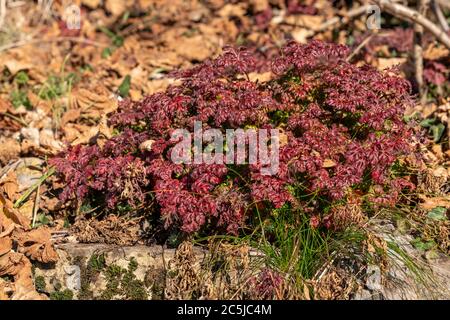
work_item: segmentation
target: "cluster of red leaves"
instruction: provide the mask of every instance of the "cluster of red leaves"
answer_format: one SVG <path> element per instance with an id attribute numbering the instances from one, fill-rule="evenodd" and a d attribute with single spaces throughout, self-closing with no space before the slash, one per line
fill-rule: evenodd
<path id="1" fill-rule="evenodd" d="M 101 192 L 106 195 L 108 207 L 112 208 L 120 202 L 139 203 L 155 201 L 166 226 L 176 225 L 186 232 L 195 232 L 205 225 L 223 227 L 234 234 L 252 211 L 252 206 L 262 210 L 268 210 L 288 204 L 311 203 L 307 198 L 298 198 L 292 190 L 293 185 L 301 185 L 303 193 L 319 195 L 330 202 L 345 199 L 351 189 L 361 194 L 372 196 L 372 200 L 385 204 L 394 204 L 401 189 L 410 185 L 405 181 L 391 178 L 389 169 L 399 156 L 410 151 L 411 131 L 402 119 L 404 109 L 412 103 L 409 83 L 392 72 L 382 73 L 368 66 L 358 67 L 345 61 L 348 51 L 345 46 L 314 41 L 304 46 L 293 42 L 286 45 L 278 56 L 272 60 L 273 79 L 265 83 L 251 82 L 247 75 L 259 66 L 256 57 L 244 49 L 225 48 L 223 55 L 213 60 L 209 60 L 189 70 L 174 73 L 182 81 L 181 85 L 170 87 L 164 92 L 155 94 L 135 103 L 128 101 L 122 103 L 118 112 L 109 120 L 121 133 L 112 138 L 101 148 L 97 146 L 78 146 L 70 149 L 63 155 L 51 160 L 67 183 L 62 196 L 63 200 L 84 199 L 89 192 Z M 201 121 L 205 128 L 278 128 L 284 131 L 285 143 L 281 144 L 278 174 L 271 176 L 260 174 L 260 165 L 243 165 L 232 168 L 224 164 L 174 164 L 170 158 L 175 142 L 170 135 L 177 127 L 193 131 L 194 121 Z M 151 148 L 143 150 L 140 145 L 151 138 Z"/>

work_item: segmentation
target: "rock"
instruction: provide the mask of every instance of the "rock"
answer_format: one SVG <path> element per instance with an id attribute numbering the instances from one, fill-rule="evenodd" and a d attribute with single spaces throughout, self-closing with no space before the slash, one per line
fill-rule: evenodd
<path id="1" fill-rule="evenodd" d="M 41 169 L 44 163 L 43 159 L 29 157 L 31 158 L 22 158 L 19 163 L 15 170 L 19 187 L 19 192 L 22 192 L 28 189 L 40 179 L 42 175 Z"/>
<path id="2" fill-rule="evenodd" d="M 66 278 L 66 284 L 67 288 L 73 291 L 79 291 L 81 288 L 81 271 L 79 266 L 75 265 L 69 265 L 64 267 L 64 271 L 65 270 L 67 275 Z"/>
<path id="3" fill-rule="evenodd" d="M 40 145 L 40 138 L 39 129 L 35 128 L 30 128 L 26 127 L 28 128 L 22 128 L 21 130 L 21 134 L 25 140 L 29 140 L 31 141 L 33 145 L 38 146 Z"/>
<path id="4" fill-rule="evenodd" d="M 386 272 L 381 272 L 379 267 L 370 265 L 367 270 L 366 289 L 362 289 L 357 292 L 354 299 L 364 299 L 368 297 L 367 288 L 373 297 L 377 292 L 381 298 L 389 300 L 409 300 L 450 299 L 450 258 L 440 253 L 438 258 L 435 253 L 430 253 L 423 258 L 423 252 L 411 246 L 412 236 L 402 234 L 390 223 L 386 221 L 375 221 L 374 219 L 372 229 L 373 232 L 390 244 L 387 250 L 387 268 Z"/>
<path id="5" fill-rule="evenodd" d="M 54 246 L 60 258 L 54 265 L 37 264 L 35 270 L 35 276 L 43 276 L 49 294 L 56 291 L 61 292 L 67 289 L 73 292 L 75 299 L 90 299 L 108 294 L 107 268 L 111 266 L 118 270 L 127 270 L 132 260 L 136 262 L 136 268 L 133 272 L 136 282 L 140 284 L 150 300 L 153 294 L 152 287 L 160 288 L 165 286 L 156 283 L 157 279 L 165 279 L 165 272 L 168 262 L 175 256 L 175 249 L 164 249 L 160 246 L 145 246 L 141 245 L 129 247 L 122 247 L 100 244 L 88 244 L 68 243 Z M 203 251 L 196 248 L 195 254 L 200 264 L 205 255 Z"/>
<path id="6" fill-rule="evenodd" d="M 365 289 L 360 289 L 355 295 L 353 299 L 354 300 L 372 300 L 372 295 L 370 291 Z"/>
<path id="7" fill-rule="evenodd" d="M 381 277 L 381 271 L 379 267 L 374 265 L 369 265 L 367 269 L 367 275 L 368 275 L 366 284 L 367 288 L 373 291 L 380 291 L 382 290 Z"/>

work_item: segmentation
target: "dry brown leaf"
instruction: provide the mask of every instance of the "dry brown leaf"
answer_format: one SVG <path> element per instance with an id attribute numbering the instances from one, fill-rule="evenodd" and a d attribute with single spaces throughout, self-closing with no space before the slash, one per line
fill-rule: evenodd
<path id="1" fill-rule="evenodd" d="M 441 207 L 450 208 L 450 198 L 448 197 L 437 197 L 429 198 L 422 194 L 418 194 L 418 196 L 423 202 L 419 204 L 419 207 L 425 210 L 431 210 L 437 207 Z"/>
<path id="2" fill-rule="evenodd" d="M 9 102 L 8 102 L 0 97 L 0 113 L 2 113 L 7 112 L 10 107 L 10 106 Z"/>
<path id="3" fill-rule="evenodd" d="M 80 133 L 80 134 L 75 140 L 71 142 L 71 145 L 84 144 L 88 143 L 89 142 L 100 135 L 102 135 L 107 138 L 111 138 L 112 137 L 112 133 L 110 128 L 108 127 L 107 122 L 106 116 L 103 116 L 100 122 L 97 126 L 92 127 L 88 127 L 89 129 L 84 132 Z"/>
<path id="4" fill-rule="evenodd" d="M 34 229 L 27 232 L 17 232 L 15 236 L 19 245 L 19 252 L 23 253 L 32 260 L 36 260 L 43 263 L 57 262 L 58 256 L 51 243 L 51 235 L 50 230 L 46 227 L 39 227 L 38 229 Z"/>
<path id="5" fill-rule="evenodd" d="M 221 8 L 219 12 L 218 11 L 219 16 L 224 17 L 228 17 L 232 16 L 241 17 L 245 15 L 246 14 L 246 10 L 247 4 L 243 3 L 239 3 L 237 4 L 227 4 Z"/>
<path id="6" fill-rule="evenodd" d="M 77 124 L 73 124 L 69 123 L 64 127 L 62 128 L 64 132 L 65 137 L 65 141 L 70 143 L 77 139 L 81 134 L 81 132 L 87 131 L 92 127 L 85 125 Z"/>
<path id="7" fill-rule="evenodd" d="M 291 15 L 283 17 L 283 21 L 289 24 L 305 28 L 311 30 L 316 30 L 316 28 L 320 26 L 324 21 L 324 17 L 320 15 L 305 15 L 302 14 L 298 15 Z"/>
<path id="8" fill-rule="evenodd" d="M 3 62 L 4 66 L 9 70 L 12 75 L 14 75 L 18 72 L 22 70 L 31 69 L 33 68 L 33 64 L 30 63 L 21 59 L 17 59 L 10 57 L 3 60 Z"/>
<path id="9" fill-rule="evenodd" d="M 53 131 L 50 129 L 42 129 L 40 132 L 39 138 L 40 146 L 41 146 L 49 150 L 54 153 L 56 153 L 62 150 L 63 150 L 64 146 L 62 142 L 55 139 Z"/>
<path id="10" fill-rule="evenodd" d="M 147 83 L 146 93 L 148 94 L 152 94 L 158 92 L 164 91 L 170 85 L 176 85 L 178 81 L 171 79 L 163 78 L 165 79 L 157 79 L 149 81 Z"/>
<path id="11" fill-rule="evenodd" d="M 126 11 L 127 7 L 132 1 L 128 0 L 116 1 L 118 0 L 106 0 L 105 3 L 105 7 L 112 15 L 117 16 L 118 16 L 122 14 Z"/>
<path id="12" fill-rule="evenodd" d="M 0 185 L 0 190 L 4 191 L 9 199 L 11 200 L 15 200 L 18 190 L 18 186 L 17 179 L 16 175 L 14 171 L 10 171 L 4 179 L 2 179 L 3 181 Z"/>
<path id="13" fill-rule="evenodd" d="M 428 60 L 439 60 L 439 59 L 448 57 L 450 54 L 449 50 L 443 46 L 436 46 L 437 44 L 433 42 L 430 45 L 423 53 L 423 57 Z"/>
<path id="14" fill-rule="evenodd" d="M 27 231 L 30 227 L 30 220 L 22 215 L 19 211 L 14 208 L 13 207 L 13 203 L 9 200 L 5 198 L 1 193 L 0 195 L 0 220 L 2 216 L 3 216 L 7 218 L 16 224 L 22 227 Z"/>
<path id="15" fill-rule="evenodd" d="M 17 139 L 0 137 L 0 165 L 5 164 L 6 164 L 11 160 L 19 157 L 21 150 L 20 143 L 16 140 Z"/>
<path id="16" fill-rule="evenodd" d="M 81 114 L 81 110 L 77 108 L 78 109 L 70 109 L 66 112 L 64 114 L 61 119 L 61 127 L 63 127 L 69 122 L 73 122 L 79 119 L 79 118 Z"/>
<path id="17" fill-rule="evenodd" d="M 174 49 L 177 54 L 191 61 L 202 61 L 211 56 L 212 52 L 207 44 L 209 43 L 203 36 L 199 35 L 187 38 L 189 37 L 182 37 L 178 39 L 175 43 L 173 43 Z"/>
<path id="18" fill-rule="evenodd" d="M 253 8 L 254 12 L 258 12 L 266 10 L 269 6 L 269 1 L 267 0 L 251 0 L 249 1 Z"/>
<path id="19" fill-rule="evenodd" d="M 9 300 L 9 297 L 7 293 L 7 292 L 11 290 L 9 289 L 7 284 L 4 280 L 0 278 L 0 301 Z"/>
<path id="20" fill-rule="evenodd" d="M 1 238 L 0 239 L 0 256 L 1 256 L 11 251 L 12 247 L 12 242 L 11 238 L 7 237 L 3 237 Z"/>
<path id="21" fill-rule="evenodd" d="M 17 209 L 21 214 L 23 216 L 29 220 L 30 221 L 32 221 L 35 203 L 35 196 L 31 196 L 26 202 L 21 204 L 20 208 Z"/>
<path id="22" fill-rule="evenodd" d="M 314 31 L 310 30 L 312 29 L 302 28 L 295 28 L 291 33 L 293 39 L 300 43 L 306 44 L 308 41 L 308 37 L 309 37 L 314 34 Z"/>
<path id="23" fill-rule="evenodd" d="M 103 115 L 110 113 L 116 110 L 118 106 L 117 100 L 111 97 L 86 90 L 87 89 L 79 89 L 74 91 L 71 97 L 70 105 L 75 109 L 77 107 L 81 109 L 80 111 L 84 117 L 93 118 L 98 118 Z"/>
<path id="24" fill-rule="evenodd" d="M 129 92 L 130 97 L 132 101 L 137 101 L 141 100 L 143 96 L 142 95 L 141 91 L 140 90 L 130 89 Z"/>
<path id="25" fill-rule="evenodd" d="M 102 0 L 81 0 L 81 3 L 86 6 L 92 9 L 95 9 L 100 5 L 101 1 Z"/>
<path id="26" fill-rule="evenodd" d="M 248 76 L 251 82 L 252 81 L 266 82 L 270 80 L 272 76 L 272 74 L 271 72 L 267 72 L 261 73 L 252 72 L 251 74 L 250 72 Z"/>
<path id="27" fill-rule="evenodd" d="M 15 228 L 15 224 L 11 221 L 5 219 L 7 218 L 1 215 L 0 216 L 0 230 L 4 230 L 0 233 L 0 238 L 2 238 L 10 235 L 14 229 Z"/>
<path id="28" fill-rule="evenodd" d="M 32 267 L 31 263 L 23 254 L 14 252 L 10 252 L 0 257 L 0 276 L 8 275 L 13 276 L 14 280 L 14 287 L 15 291 L 11 298 L 13 300 L 36 300 L 45 299 L 45 296 L 37 293 L 34 286 L 32 278 Z"/>
<path id="29" fill-rule="evenodd" d="M 329 159 L 324 159 L 322 166 L 324 168 L 330 168 L 336 166 L 336 164 L 333 160 Z"/>

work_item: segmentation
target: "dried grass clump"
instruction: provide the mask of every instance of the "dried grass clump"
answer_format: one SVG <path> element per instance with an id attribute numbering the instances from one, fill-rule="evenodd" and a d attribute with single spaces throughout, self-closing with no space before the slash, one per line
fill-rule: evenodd
<path id="1" fill-rule="evenodd" d="M 94 218 L 88 219 L 82 216 L 79 217 L 72 227 L 71 230 L 79 242 L 84 243 L 101 243 L 119 245 L 132 245 L 137 243 L 140 237 L 141 232 L 139 223 L 142 218 L 133 218 L 121 217 L 113 215 L 110 215 L 102 220 L 98 220 Z"/>

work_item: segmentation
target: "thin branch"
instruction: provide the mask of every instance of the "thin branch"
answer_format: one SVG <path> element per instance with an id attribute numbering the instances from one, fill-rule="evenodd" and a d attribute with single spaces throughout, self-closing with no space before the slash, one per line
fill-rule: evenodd
<path id="1" fill-rule="evenodd" d="M 343 17 L 334 17 L 328 20 L 315 29 L 315 33 L 319 33 L 325 31 L 330 28 L 335 26 L 336 25 L 343 25 L 347 23 L 353 19 L 367 12 L 367 9 L 371 6 L 369 5 L 365 5 L 358 7 L 348 11 Z"/>
<path id="2" fill-rule="evenodd" d="M 450 9 L 450 1 L 446 0 L 438 0 L 436 1 L 440 4 L 439 5 L 448 9 Z"/>
<path id="3" fill-rule="evenodd" d="M 439 23 L 444 31 L 444 32 L 448 32 L 450 29 L 450 28 L 442 11 L 439 3 L 437 0 L 432 0 L 431 3 L 432 9 Z"/>
<path id="4" fill-rule="evenodd" d="M 424 29 L 422 25 L 421 25 L 416 22 L 414 25 L 414 47 L 413 52 L 415 71 L 415 78 L 420 97 L 420 100 L 423 105 L 426 101 L 426 92 L 424 83 L 423 78 L 423 71 L 424 67 L 423 62 L 423 33 Z M 429 6 L 430 2 L 429 0 L 419 0 L 417 6 L 419 14 L 425 17 Z"/>
<path id="5" fill-rule="evenodd" d="M 355 49 L 346 59 L 348 62 L 352 60 L 352 58 L 358 54 L 370 41 L 373 38 L 374 34 L 371 34 L 363 40 Z"/>
<path id="6" fill-rule="evenodd" d="M 5 46 L 0 46 L 0 52 L 23 46 L 30 45 L 53 42 L 62 42 L 67 41 L 89 45 L 101 47 L 108 47 L 108 45 L 107 44 L 98 42 L 83 38 L 75 37 L 55 37 L 57 38 L 42 39 L 38 39 L 24 40 L 4 45 Z"/>
<path id="7" fill-rule="evenodd" d="M 450 39 L 448 35 L 438 26 L 422 15 L 416 11 L 397 3 L 393 3 L 388 0 L 371 0 L 375 3 L 380 6 L 381 9 L 385 10 L 393 15 L 397 17 L 411 22 L 420 24 L 422 27 L 431 33 L 445 46 L 450 50 Z"/>
<path id="8" fill-rule="evenodd" d="M 6 0 L 0 0 L 0 27 L 1 29 L 3 25 L 5 20 L 6 14 Z"/>

